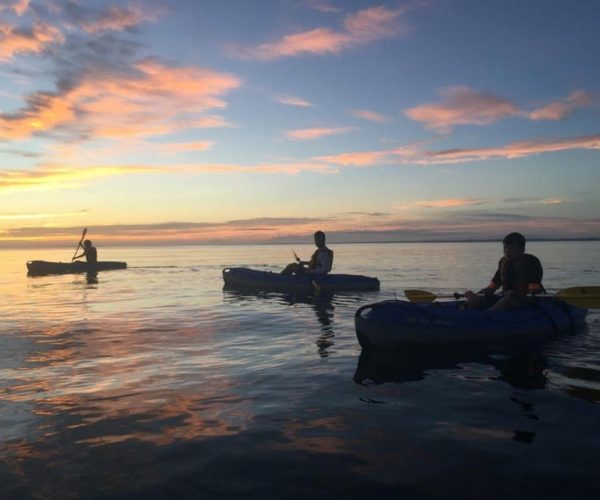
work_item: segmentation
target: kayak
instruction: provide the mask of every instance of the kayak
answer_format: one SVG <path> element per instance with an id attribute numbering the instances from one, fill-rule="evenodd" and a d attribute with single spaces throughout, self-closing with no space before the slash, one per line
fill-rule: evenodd
<path id="1" fill-rule="evenodd" d="M 28 274 L 34 276 L 57 274 L 82 273 L 94 273 L 100 271 L 122 269 L 126 269 L 128 265 L 124 262 L 108 261 L 102 261 L 92 264 L 85 262 L 78 261 L 65 263 L 61 262 L 52 262 L 35 260 L 27 262 Z"/>
<path id="2" fill-rule="evenodd" d="M 440 344 L 487 341 L 499 339 L 551 334 L 557 332 L 576 329 L 584 324 L 588 310 L 571 305 L 552 297 L 538 299 L 517 309 L 503 311 L 469 310 L 460 309 L 464 301 L 424 303 L 413 303 L 401 300 L 390 300 L 363 306 L 355 312 L 355 324 L 358 340 L 362 347 L 380 347 L 407 344 Z"/>
<path id="3" fill-rule="evenodd" d="M 226 287 L 260 290 L 285 291 L 301 291 L 310 292 L 314 290 L 329 292 L 338 291 L 356 291 L 379 290 L 379 279 L 360 275 L 340 274 L 329 274 L 320 276 L 310 275 L 283 275 L 276 272 L 255 270 L 247 268 L 224 268 L 222 274 Z"/>

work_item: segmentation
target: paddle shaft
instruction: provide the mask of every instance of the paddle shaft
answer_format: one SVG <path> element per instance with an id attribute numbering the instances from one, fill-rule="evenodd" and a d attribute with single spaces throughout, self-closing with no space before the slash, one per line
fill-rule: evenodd
<path id="1" fill-rule="evenodd" d="M 600 286 L 578 286 L 560 290 L 554 294 L 542 295 L 536 295 L 539 297 L 553 297 L 581 307 L 592 308 L 600 308 Z M 404 293 L 410 302 L 423 303 L 432 302 L 437 299 L 451 298 L 456 299 L 465 296 L 457 293 L 446 296 L 438 296 L 432 292 L 421 290 L 404 290 Z"/>
<path id="2" fill-rule="evenodd" d="M 72 260 L 74 259 L 81 244 L 84 238 L 87 233 L 87 228 L 84 228 L 83 232 L 82 230 L 82 235 L 80 240 L 77 246 L 73 257 Z"/>

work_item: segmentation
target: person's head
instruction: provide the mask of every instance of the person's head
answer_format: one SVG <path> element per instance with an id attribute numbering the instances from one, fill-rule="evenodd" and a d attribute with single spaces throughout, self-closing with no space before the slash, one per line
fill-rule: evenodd
<path id="1" fill-rule="evenodd" d="M 86 239 L 85 241 L 84 239 L 84 247 L 87 248 L 88 248 L 92 247 L 92 243 L 91 240 Z"/>
<path id="2" fill-rule="evenodd" d="M 503 240 L 503 244 L 504 254 L 507 259 L 515 258 L 521 255 L 525 252 L 526 241 L 525 237 L 521 233 L 514 232 L 507 235 Z"/>
<path id="3" fill-rule="evenodd" d="M 324 247 L 325 246 L 326 238 L 325 233 L 322 231 L 316 231 L 314 234 L 314 241 L 316 246 L 320 248 Z"/>

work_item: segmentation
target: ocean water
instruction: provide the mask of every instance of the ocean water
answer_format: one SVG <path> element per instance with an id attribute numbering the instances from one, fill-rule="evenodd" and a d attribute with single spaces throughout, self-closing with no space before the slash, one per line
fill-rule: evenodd
<path id="1" fill-rule="evenodd" d="M 404 288 L 420 288 L 443 294 L 486 286 L 501 255 L 501 245 L 492 243 L 335 245 L 335 271 L 378 276 L 382 291 L 339 294 L 329 298 L 267 293 L 243 293 L 223 290 L 221 269 L 232 265 L 277 270 L 293 259 L 287 246 L 226 246 L 106 248 L 99 245 L 99 259 L 128 261 L 128 270 L 99 273 L 96 279 L 82 275 L 26 277 L 25 262 L 30 259 L 69 260 L 73 249 L 0 250 L 0 498 L 8 498 L 456 498 L 597 498 L 600 493 L 600 311 L 590 310 L 586 329 L 523 345 L 417 348 L 360 354 L 352 315 L 362 304 L 401 296 Z M 600 285 L 600 242 L 531 242 L 527 249 L 544 262 L 546 287 L 550 292 L 573 285 Z M 297 245 L 294 250 L 305 257 L 312 251 L 311 245 Z"/>

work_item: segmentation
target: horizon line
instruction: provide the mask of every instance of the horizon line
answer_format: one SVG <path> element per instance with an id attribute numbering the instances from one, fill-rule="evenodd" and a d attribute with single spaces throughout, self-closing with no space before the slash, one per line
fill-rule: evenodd
<path id="1" fill-rule="evenodd" d="M 133 244 L 126 242 L 118 243 L 112 242 L 106 245 L 100 246 L 104 248 L 159 247 L 228 246 L 267 246 L 274 245 L 279 246 L 292 245 L 312 245 L 312 242 L 296 241 L 289 241 L 285 242 L 167 242 L 163 243 L 159 242 L 139 243 Z M 347 245 L 392 244 L 418 244 L 429 243 L 436 244 L 459 243 L 497 243 L 502 241 L 502 237 L 498 238 L 464 239 L 409 240 L 355 241 L 328 242 L 329 245 Z M 0 242 L 0 251 L 7 250 L 55 249 L 68 248 L 72 248 L 73 245 L 64 244 L 48 245 L 23 244 L 11 245 L 4 245 Z M 600 236 L 589 236 L 591 237 L 567 238 L 528 238 L 526 242 L 575 242 L 600 241 Z"/>

